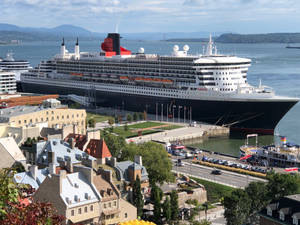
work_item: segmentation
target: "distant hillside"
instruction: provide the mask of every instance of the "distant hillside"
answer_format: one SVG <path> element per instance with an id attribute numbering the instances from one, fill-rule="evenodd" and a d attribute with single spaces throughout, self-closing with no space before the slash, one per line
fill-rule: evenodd
<path id="1" fill-rule="evenodd" d="M 208 38 L 176 38 L 172 39 L 168 39 L 164 41 L 171 42 L 207 42 L 208 40 Z"/>
<path id="2" fill-rule="evenodd" d="M 279 33 L 259 34 L 238 34 L 226 33 L 228 34 L 223 34 L 218 37 L 215 41 L 217 42 L 226 43 L 300 43 L 300 33 Z"/>

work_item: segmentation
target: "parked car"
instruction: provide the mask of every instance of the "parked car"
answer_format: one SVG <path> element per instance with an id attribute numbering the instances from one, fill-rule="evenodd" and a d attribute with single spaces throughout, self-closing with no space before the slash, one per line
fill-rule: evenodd
<path id="1" fill-rule="evenodd" d="M 211 174 L 217 175 L 221 175 L 222 174 L 221 170 L 215 169 L 216 170 L 212 170 Z"/>

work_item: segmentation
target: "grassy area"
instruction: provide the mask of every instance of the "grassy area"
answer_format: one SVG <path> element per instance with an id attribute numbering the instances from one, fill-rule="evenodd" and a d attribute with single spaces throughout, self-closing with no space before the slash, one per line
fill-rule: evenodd
<path id="1" fill-rule="evenodd" d="M 128 125 L 128 129 L 129 130 L 125 131 L 124 126 L 116 127 L 114 127 L 113 132 L 125 138 L 135 137 L 138 136 L 138 130 L 141 129 L 149 128 L 153 127 L 153 129 L 143 130 L 141 134 L 143 135 L 156 133 L 159 132 L 161 131 L 159 130 L 169 130 L 179 128 L 182 126 L 175 125 L 171 125 L 159 128 L 154 128 L 160 126 L 168 125 L 168 124 L 157 122 L 148 121 L 148 122 L 137 123 L 137 124 Z"/>
<path id="2" fill-rule="evenodd" d="M 94 119 L 96 123 L 98 122 L 102 122 L 106 121 L 110 118 L 114 118 L 113 117 L 104 115 L 96 114 L 91 113 L 87 112 L 87 121 L 92 118 Z"/>
<path id="3" fill-rule="evenodd" d="M 231 193 L 234 189 L 234 188 L 227 186 L 211 182 L 193 177 L 190 178 L 194 179 L 197 182 L 205 186 L 207 193 L 207 195 L 208 201 L 212 203 L 219 202 L 221 198 L 227 195 L 231 194 Z"/>

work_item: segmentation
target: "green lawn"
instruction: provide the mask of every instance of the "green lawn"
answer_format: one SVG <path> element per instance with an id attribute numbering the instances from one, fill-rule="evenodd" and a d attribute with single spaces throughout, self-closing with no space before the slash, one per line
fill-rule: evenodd
<path id="1" fill-rule="evenodd" d="M 148 122 L 139 123 L 131 125 L 128 125 L 128 131 L 126 131 L 124 130 L 124 126 L 116 127 L 114 127 L 113 132 L 125 138 L 134 137 L 138 136 L 138 129 L 141 129 L 155 127 L 165 125 L 167 125 L 168 124 L 157 122 L 148 121 Z M 169 130 L 179 128 L 182 126 L 174 125 L 169 125 L 170 126 L 154 129 L 156 128 L 142 131 L 142 135 L 150 134 L 160 132 L 160 130 Z"/>
<path id="2" fill-rule="evenodd" d="M 92 118 L 94 119 L 96 123 L 98 122 L 102 122 L 106 121 L 110 118 L 114 118 L 111 116 L 102 115 L 98 114 L 95 114 L 87 112 L 87 121 Z"/>
<path id="3" fill-rule="evenodd" d="M 221 198 L 227 195 L 230 195 L 234 188 L 227 186 L 211 182 L 193 177 L 190 178 L 194 179 L 197 182 L 205 186 L 207 193 L 207 195 L 208 201 L 212 203 L 219 202 Z"/>

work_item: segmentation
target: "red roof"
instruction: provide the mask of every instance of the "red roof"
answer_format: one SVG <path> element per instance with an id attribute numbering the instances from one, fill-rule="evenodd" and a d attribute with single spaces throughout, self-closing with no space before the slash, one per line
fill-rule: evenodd
<path id="1" fill-rule="evenodd" d="M 96 158 L 105 158 L 110 157 L 112 156 L 109 149 L 108 148 L 104 140 L 103 139 L 99 140 L 95 139 L 91 139 L 87 146 L 85 150 L 85 152 L 92 156 Z"/>
<path id="2" fill-rule="evenodd" d="M 81 150 L 83 151 L 83 148 L 86 142 L 87 142 L 87 138 L 86 135 L 84 135 L 71 133 L 63 140 L 67 142 L 69 142 L 67 141 L 71 138 L 74 138 L 75 143 L 75 147 L 76 147 Z"/>

